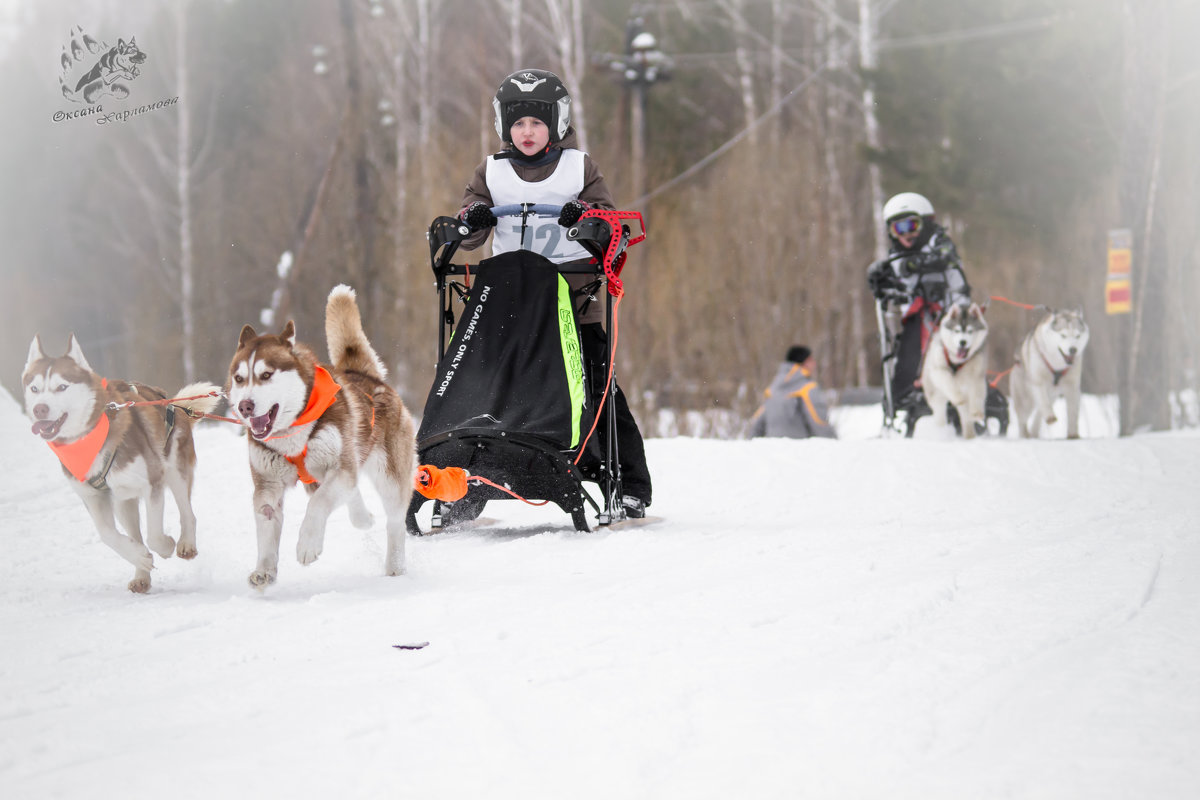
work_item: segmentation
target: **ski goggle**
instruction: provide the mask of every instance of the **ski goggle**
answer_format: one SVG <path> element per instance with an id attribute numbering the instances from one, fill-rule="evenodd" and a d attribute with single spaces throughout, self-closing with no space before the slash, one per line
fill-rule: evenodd
<path id="1" fill-rule="evenodd" d="M 896 237 L 912 235 L 919 233 L 923 224 L 922 218 L 918 215 L 910 215 L 893 220 L 889 225 L 890 232 Z"/>

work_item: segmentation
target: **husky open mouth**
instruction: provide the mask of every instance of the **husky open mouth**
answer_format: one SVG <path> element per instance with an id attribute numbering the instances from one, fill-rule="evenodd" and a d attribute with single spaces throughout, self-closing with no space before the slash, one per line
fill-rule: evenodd
<path id="1" fill-rule="evenodd" d="M 965 361 L 969 356 L 970 351 L 968 346 L 960 344 L 956 352 L 956 358 L 960 361 Z"/>
<path id="2" fill-rule="evenodd" d="M 1064 352 L 1060 347 L 1059 352 L 1060 354 L 1068 366 L 1073 365 L 1075 358 L 1075 353 Z"/>
<path id="3" fill-rule="evenodd" d="M 279 409 L 279 404 L 274 404 L 267 413 L 259 416 L 247 418 L 246 423 L 253 437 L 260 440 L 266 437 L 272 430 L 274 421 Z"/>
<path id="4" fill-rule="evenodd" d="M 56 438 L 67 418 L 68 414 L 65 413 L 56 420 L 38 420 L 34 422 L 31 429 L 33 434 L 40 436 L 46 440 L 52 440 Z"/>

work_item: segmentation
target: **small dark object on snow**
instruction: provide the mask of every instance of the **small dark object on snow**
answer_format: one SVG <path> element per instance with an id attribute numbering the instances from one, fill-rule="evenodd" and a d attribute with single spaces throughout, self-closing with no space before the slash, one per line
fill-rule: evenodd
<path id="1" fill-rule="evenodd" d="M 407 650 L 419 650 L 429 645 L 428 641 L 423 642 L 402 644 L 395 644 L 391 646 L 396 649 Z"/>

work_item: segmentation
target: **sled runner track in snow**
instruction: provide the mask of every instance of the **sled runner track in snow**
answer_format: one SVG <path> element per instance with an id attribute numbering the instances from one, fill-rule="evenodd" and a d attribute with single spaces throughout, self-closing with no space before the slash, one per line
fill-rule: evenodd
<path id="1" fill-rule="evenodd" d="M 611 523 L 606 527 L 611 530 L 620 530 L 649 527 L 658 525 L 665 522 L 665 518 L 658 516 L 653 516 L 649 515 L 641 518 L 627 517 L 622 520 Z"/>
<path id="2" fill-rule="evenodd" d="M 427 536 L 438 534 L 464 532 L 501 525 L 503 521 L 492 517 L 481 517 L 474 519 L 437 525 L 433 525 L 428 532 L 420 532 L 416 535 Z"/>
<path id="3" fill-rule="evenodd" d="M 461 533 L 479 533 L 491 536 L 519 538 L 554 533 L 573 533 L 578 531 L 570 525 L 558 522 L 518 522 L 489 517 L 482 517 L 477 519 L 434 528 L 427 532 L 419 535 L 426 536 Z M 621 531 L 653 527 L 665 522 L 666 518 L 659 516 L 649 516 L 642 518 L 627 517 L 604 526 L 599 530 L 604 531 Z"/>

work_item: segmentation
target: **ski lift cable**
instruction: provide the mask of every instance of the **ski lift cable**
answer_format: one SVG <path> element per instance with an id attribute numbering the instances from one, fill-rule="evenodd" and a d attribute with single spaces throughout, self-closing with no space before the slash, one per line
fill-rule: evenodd
<path id="1" fill-rule="evenodd" d="M 692 176 L 714 161 L 744 139 L 762 123 L 778 113 L 815 79 L 836 63 L 841 63 L 846 54 L 842 53 L 826 61 L 779 101 L 745 128 L 715 150 L 679 174 L 634 201 L 633 206 L 643 205 L 661 193 Z M 1049 27 L 1065 18 L 1061 13 L 1051 16 L 924 36 L 890 40 L 882 40 L 877 43 L 880 49 L 898 49 L 939 44 L 1005 35 Z M 857 43 L 847 43 L 842 50 L 852 49 Z"/>
<path id="2" fill-rule="evenodd" d="M 759 116 L 749 125 L 716 149 L 674 177 L 634 201 L 631 205 L 637 207 L 645 204 L 658 195 L 685 180 L 701 170 L 734 147 L 767 120 L 780 112 L 784 106 L 790 102 L 830 67 L 830 65 L 841 60 L 834 58 L 821 65 L 769 109 Z"/>
<path id="3" fill-rule="evenodd" d="M 947 44 L 1019 33 L 1050 27 L 1066 18 L 1062 13 L 1047 16 L 959 30 L 890 39 L 881 39 L 877 41 L 877 46 L 880 51 L 913 48 L 941 44 Z"/>

